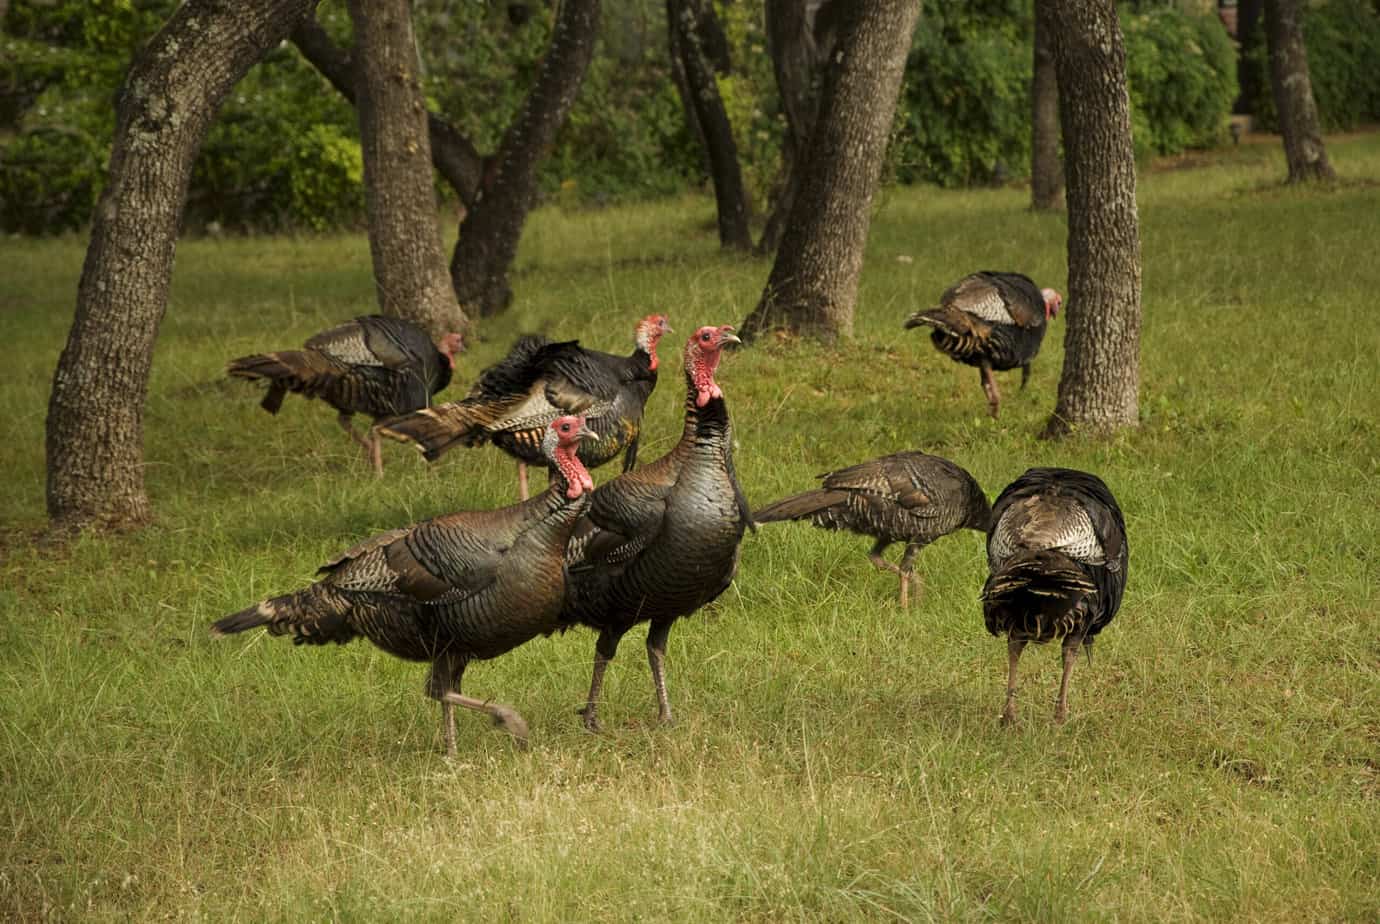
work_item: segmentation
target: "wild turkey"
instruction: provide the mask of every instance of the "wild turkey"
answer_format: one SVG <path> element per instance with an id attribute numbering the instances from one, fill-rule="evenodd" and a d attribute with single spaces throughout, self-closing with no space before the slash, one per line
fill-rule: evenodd
<path id="1" fill-rule="evenodd" d="M 461 677 L 469 661 L 493 658 L 533 638 L 556 630 L 565 587 L 563 554 L 576 520 L 588 505 L 593 482 L 575 453 L 579 441 L 589 435 L 580 418 L 566 415 L 550 423 L 541 446 L 554 471 L 546 492 L 526 502 L 497 510 L 454 513 L 369 538 L 319 569 L 324 577 L 303 590 L 272 598 L 215 622 L 211 631 L 215 637 L 266 625 L 272 635 L 292 634 L 295 644 L 345 643 L 361 635 L 392 655 L 409 660 L 432 662 L 425 694 L 441 702 L 447 754 L 455 755 L 454 705 L 485 712 L 521 742 L 526 738 L 526 723 L 512 707 L 460 694 Z"/>
<path id="2" fill-rule="evenodd" d="M 635 326 L 635 350 L 625 357 L 582 348 L 577 341 L 553 342 L 536 334 L 521 337 L 503 360 L 483 372 L 466 398 L 384 422 L 379 428 L 381 433 L 401 441 L 412 441 L 428 460 L 434 460 L 455 445 L 478 446 L 488 441 L 518 460 L 520 498 L 528 498 L 527 464 L 540 464 L 539 444 L 543 430 L 556 415 L 582 413 L 598 439 L 580 447 L 580 460 L 591 470 L 624 452 L 624 472 L 635 466 L 643 407 L 656 384 L 658 363 L 656 348 L 662 336 L 671 331 L 664 315 L 648 315 Z"/>
<path id="3" fill-rule="evenodd" d="M 1027 642 L 1044 643 L 1056 638 L 1062 639 L 1063 672 L 1054 719 L 1062 724 L 1067 719 L 1067 693 L 1071 671 L 1081 645 L 1090 652 L 1094 638 L 1116 616 L 1127 580 L 1128 548 L 1122 511 L 1105 483 L 1093 474 L 1062 468 L 1032 468 L 1005 488 L 995 503 L 987 545 L 990 574 L 982 593 L 986 628 L 994 635 L 1008 634 L 1009 666 L 1003 722 L 1015 721 L 1017 664 Z"/>
<path id="4" fill-rule="evenodd" d="M 1057 316 L 1063 299 L 1053 288 L 1038 289 L 1029 277 L 1018 273 L 983 271 L 966 276 L 944 292 L 937 307 L 912 314 L 905 323 L 906 329 L 922 326 L 934 327 L 930 337 L 935 346 L 954 360 L 978 368 L 992 417 L 997 417 L 1000 405 L 1000 395 L 993 373 L 1019 367 L 1022 371 L 1021 390 L 1025 388 L 1030 372 L 1030 363 L 1038 353 L 1048 322 Z"/>
<path id="5" fill-rule="evenodd" d="M 702 327 L 690 338 L 685 351 L 685 371 L 688 393 L 683 433 L 679 442 L 662 458 L 622 475 L 596 489 L 587 515 L 578 525 L 567 552 L 569 592 L 561 620 L 568 624 L 583 624 L 599 631 L 588 703 L 582 712 L 586 729 L 598 730 L 597 710 L 604 674 L 623 635 L 638 622 L 651 621 L 646 644 L 661 722 L 671 721 L 663 669 L 667 637 L 674 622 L 717 598 L 729 586 L 736 569 L 739 543 L 752 518 L 734 470 L 729 416 L 723 394 L 714 377 L 723 346 L 740 341 L 728 325 Z"/>
<path id="6" fill-rule="evenodd" d="M 337 410 L 339 424 L 353 440 L 361 445 L 377 476 L 382 474 L 382 459 L 378 436 L 372 432 L 367 440 L 356 432 L 350 418 L 358 412 L 378 420 L 429 406 L 432 396 L 446 387 L 452 378 L 455 354 L 464 349 L 461 334 L 449 332 L 435 345 L 419 326 L 402 319 L 372 315 L 354 319 L 311 337 L 301 350 L 272 352 L 233 359 L 226 369 L 231 377 L 269 380 L 269 387 L 260 407 L 276 415 L 288 391 L 323 400 Z"/>
<path id="7" fill-rule="evenodd" d="M 754 515 L 756 523 L 808 519 L 814 526 L 834 530 L 846 530 L 876 539 L 868 558 L 880 570 L 895 572 L 900 578 L 900 606 L 907 607 L 914 558 L 922 548 L 941 537 L 964 527 L 986 533 L 991 509 L 981 487 L 965 469 L 946 459 L 915 450 L 892 454 L 817 476 L 823 480 L 822 488 L 782 499 L 757 510 Z M 891 564 L 882 556 L 886 548 L 897 541 L 907 545 L 899 565 Z"/>

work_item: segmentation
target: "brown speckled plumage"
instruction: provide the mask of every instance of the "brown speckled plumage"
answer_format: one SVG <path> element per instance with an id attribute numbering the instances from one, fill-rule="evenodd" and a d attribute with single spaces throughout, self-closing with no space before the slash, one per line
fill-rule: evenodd
<path id="1" fill-rule="evenodd" d="M 757 523 L 807 519 L 815 526 L 827 529 L 846 530 L 877 540 L 868 556 L 878 568 L 894 571 L 900 576 L 900 603 L 907 606 L 914 557 L 924 546 L 956 530 L 967 528 L 986 532 L 991 509 L 980 486 L 968 472 L 946 458 L 907 450 L 820 475 L 822 488 L 782 499 L 755 511 Z M 888 564 L 882 556 L 887 546 L 899 541 L 907 544 L 900 566 Z"/>
<path id="2" fill-rule="evenodd" d="M 588 490 L 570 498 L 571 483 L 555 466 L 548 490 L 528 501 L 498 510 L 454 513 L 371 537 L 320 568 L 321 579 L 305 589 L 269 599 L 219 621 L 212 627 L 212 635 L 236 633 L 262 625 L 273 635 L 291 635 L 296 644 L 344 643 L 361 636 L 398 658 L 432 663 L 426 694 L 447 704 L 458 702 L 461 676 L 469 661 L 493 658 L 537 636 L 551 633 L 561 626 L 558 616 L 565 591 L 563 553 L 577 519 L 590 503 Z M 448 752 L 454 750 L 453 719 L 448 708 L 445 715 Z M 569 416 L 552 423 L 552 430 L 571 420 Z M 548 456 L 554 452 L 555 440 L 548 440 Z"/>

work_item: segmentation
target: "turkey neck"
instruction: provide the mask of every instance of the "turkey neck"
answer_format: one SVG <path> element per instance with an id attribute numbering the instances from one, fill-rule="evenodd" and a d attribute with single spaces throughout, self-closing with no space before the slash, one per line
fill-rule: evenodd
<path id="1" fill-rule="evenodd" d="M 718 451 L 727 448 L 730 423 L 726 402 L 722 396 L 709 399 L 702 408 L 697 406 L 698 390 L 692 377 L 687 373 L 687 394 L 685 420 L 680 447 L 706 448 Z"/>

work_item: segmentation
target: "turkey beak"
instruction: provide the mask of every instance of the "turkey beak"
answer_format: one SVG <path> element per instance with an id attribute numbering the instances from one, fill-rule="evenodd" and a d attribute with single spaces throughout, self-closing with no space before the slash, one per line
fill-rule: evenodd
<path id="1" fill-rule="evenodd" d="M 719 336 L 720 346 L 725 346 L 730 344 L 737 345 L 741 345 L 742 341 L 737 335 L 729 331 L 721 331 Z"/>
<path id="2" fill-rule="evenodd" d="M 581 441 L 593 441 L 597 442 L 599 438 L 598 434 L 586 425 L 582 424 L 578 436 Z"/>

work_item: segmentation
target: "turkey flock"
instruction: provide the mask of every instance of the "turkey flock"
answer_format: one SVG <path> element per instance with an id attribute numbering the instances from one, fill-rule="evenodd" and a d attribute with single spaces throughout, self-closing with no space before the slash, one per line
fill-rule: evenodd
<path id="1" fill-rule="evenodd" d="M 989 574 L 980 594 L 986 629 L 1007 639 L 1009 662 L 1002 722 L 1016 721 L 1017 664 L 1027 642 L 1061 641 L 1063 673 L 1053 718 L 1065 722 L 1072 665 L 1117 613 L 1125 587 L 1129 554 L 1123 515 L 1106 483 L 1091 473 L 1061 468 L 1031 468 L 990 500 L 973 476 L 953 461 L 919 451 L 901 452 L 827 471 L 818 486 L 751 511 L 735 470 L 730 416 L 718 369 L 724 350 L 740 342 L 731 325 L 700 327 L 686 340 L 681 358 L 686 397 L 681 438 L 659 459 L 638 463 L 644 409 L 657 383 L 662 339 L 673 332 L 665 315 L 651 314 L 634 324 L 632 353 L 620 356 L 530 334 L 520 338 L 502 360 L 480 373 L 464 399 L 434 406 L 431 399 L 449 384 L 463 339 L 451 333 L 435 343 L 411 322 L 378 316 L 360 317 L 310 338 L 301 350 L 266 353 L 230 361 L 229 376 L 268 381 L 263 409 L 275 414 L 289 391 L 326 401 L 381 476 L 380 436 L 412 444 L 430 461 L 456 446 L 493 445 L 518 461 L 519 503 L 498 509 L 450 513 L 369 538 L 322 566 L 313 585 L 259 602 L 213 623 L 213 637 L 261 627 L 305 645 L 343 644 L 361 636 L 395 657 L 430 664 L 425 694 L 441 704 L 446 753 L 456 755 L 455 706 L 484 713 L 525 746 L 527 724 L 513 707 L 460 692 L 468 664 L 496 657 L 534 638 L 585 626 L 597 632 L 583 726 L 595 732 L 605 674 L 624 634 L 647 622 L 646 647 L 659 721 L 673 719 L 664 665 L 671 626 L 718 598 L 732 584 L 745 531 L 770 522 L 800 521 L 873 539 L 868 558 L 877 568 L 898 574 L 901 607 L 921 597 L 913 562 L 924 546 L 962 528 L 984 533 Z M 1022 389 L 1061 296 L 1018 273 L 980 272 L 964 277 L 944 292 L 937 307 L 911 314 L 904 327 L 928 326 L 934 346 L 954 360 L 978 368 L 991 415 L 999 414 L 1000 396 L 993 372 L 1020 368 Z M 596 487 L 589 471 L 623 455 L 622 473 Z M 546 489 L 531 497 L 526 474 L 530 464 L 549 470 Z M 350 420 L 357 412 L 375 420 L 366 438 L 355 432 Z M 905 545 L 898 565 L 883 556 L 895 543 Z"/>

